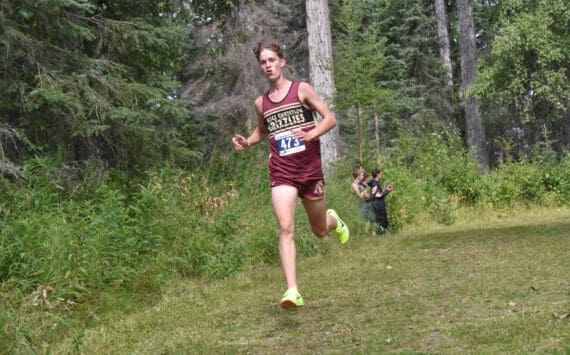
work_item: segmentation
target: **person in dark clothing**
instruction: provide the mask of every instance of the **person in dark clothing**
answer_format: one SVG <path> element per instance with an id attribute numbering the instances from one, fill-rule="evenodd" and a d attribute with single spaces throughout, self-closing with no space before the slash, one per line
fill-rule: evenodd
<path id="1" fill-rule="evenodd" d="M 375 221 L 380 232 L 385 232 L 389 226 L 389 221 L 386 208 L 386 203 L 385 198 L 393 189 L 393 185 L 387 185 L 385 190 L 383 190 L 380 181 L 382 178 L 382 172 L 378 169 L 374 169 L 371 173 L 372 178 L 368 184 L 370 188 L 370 193 L 372 200 L 372 205 L 374 210 L 375 216 Z"/>

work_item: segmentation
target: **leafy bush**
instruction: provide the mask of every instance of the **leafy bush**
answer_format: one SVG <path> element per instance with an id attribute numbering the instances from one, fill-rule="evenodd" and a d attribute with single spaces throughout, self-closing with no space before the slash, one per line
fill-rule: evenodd
<path id="1" fill-rule="evenodd" d="M 511 206 L 515 203 L 534 204 L 549 204 L 562 205 L 568 202 L 570 187 L 568 173 L 570 165 L 568 155 L 561 160 L 553 163 L 539 160 L 532 162 L 526 160 L 522 160 L 518 162 L 509 162 L 504 164 L 498 169 L 483 177 L 486 193 L 486 200 L 499 207 L 506 207 Z"/>
<path id="2" fill-rule="evenodd" d="M 457 136 L 446 132 L 438 134 L 427 134 L 420 137 L 402 136 L 397 149 L 383 152 L 378 156 L 378 161 L 385 162 L 382 168 L 384 185 L 389 183 L 395 186 L 396 190 L 386 198 L 391 225 L 394 229 L 427 221 L 436 221 L 443 224 L 452 224 L 456 219 L 456 213 L 461 207 L 478 208 L 509 208 L 518 204 L 554 206 L 568 204 L 570 190 L 569 185 L 570 158 L 568 154 L 560 160 L 553 158 L 547 151 L 535 153 L 532 160 L 526 159 L 507 162 L 487 174 L 480 174 L 476 164 L 469 156 Z M 370 170 L 375 167 L 366 167 Z"/>
<path id="3" fill-rule="evenodd" d="M 384 169 L 383 176 L 384 184 L 392 184 L 395 189 L 386 199 L 387 203 L 387 209 L 391 227 L 392 229 L 397 230 L 406 225 L 413 225 L 419 222 L 418 216 L 422 214 L 426 201 L 425 191 L 426 189 L 426 181 L 414 178 L 411 172 L 406 167 L 394 167 L 389 165 Z"/>

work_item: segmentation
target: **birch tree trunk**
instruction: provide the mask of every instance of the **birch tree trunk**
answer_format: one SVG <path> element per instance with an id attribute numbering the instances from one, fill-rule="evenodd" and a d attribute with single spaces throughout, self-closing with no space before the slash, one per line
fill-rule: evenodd
<path id="1" fill-rule="evenodd" d="M 333 98 L 335 93 L 333 75 L 332 43 L 331 28 L 329 12 L 328 0 L 306 0 L 307 25 L 309 54 L 310 80 L 317 93 L 333 111 Z M 323 170 L 326 176 L 330 171 L 331 163 L 337 160 L 339 155 L 338 150 L 340 139 L 338 126 L 320 138 L 321 143 Z"/>
<path id="2" fill-rule="evenodd" d="M 452 67 L 450 55 L 451 49 L 448 31 L 448 19 L 445 7 L 445 0 L 434 0 L 434 4 L 437 22 L 437 30 L 439 41 L 440 58 L 442 60 L 446 76 L 446 86 L 448 105 L 448 110 L 451 116 L 453 116 L 455 111 L 454 109 L 453 96 L 454 98 L 453 80 Z"/>
<path id="3" fill-rule="evenodd" d="M 475 32 L 471 0 L 457 0 L 458 12 L 458 23 L 460 38 L 460 55 L 462 82 L 461 83 L 461 96 L 463 100 L 465 111 L 467 142 L 470 153 L 478 160 L 481 171 L 486 171 L 488 167 L 488 158 L 486 146 L 486 139 L 481 117 L 479 110 L 479 103 L 477 99 L 467 95 L 475 80 L 476 66 L 476 53 Z"/>

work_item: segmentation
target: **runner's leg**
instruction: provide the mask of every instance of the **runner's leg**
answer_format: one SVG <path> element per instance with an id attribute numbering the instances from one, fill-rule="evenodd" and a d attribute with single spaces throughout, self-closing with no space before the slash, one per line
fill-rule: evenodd
<path id="1" fill-rule="evenodd" d="M 332 230 L 337 227 L 337 222 L 334 217 L 326 213 L 327 207 L 325 197 L 320 199 L 302 199 L 303 204 L 305 209 L 314 234 L 318 237 L 321 238 L 325 236 Z"/>
<path id="2" fill-rule="evenodd" d="M 281 185 L 272 188 L 271 190 L 273 209 L 277 220 L 279 231 L 279 251 L 282 267 L 288 288 L 297 288 L 296 271 L 296 251 L 294 239 L 294 223 L 297 198 L 297 188 L 286 185 Z"/>

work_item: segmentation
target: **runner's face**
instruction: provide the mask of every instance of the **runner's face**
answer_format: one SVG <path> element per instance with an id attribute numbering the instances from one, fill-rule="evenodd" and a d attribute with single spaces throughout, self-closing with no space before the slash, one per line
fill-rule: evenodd
<path id="1" fill-rule="evenodd" d="M 279 57 L 276 53 L 271 50 L 267 49 L 263 49 L 260 53 L 259 58 L 259 65 L 262 72 L 266 77 L 268 79 L 274 79 L 278 78 L 281 74 L 282 69 L 285 64 L 285 60 Z"/>

